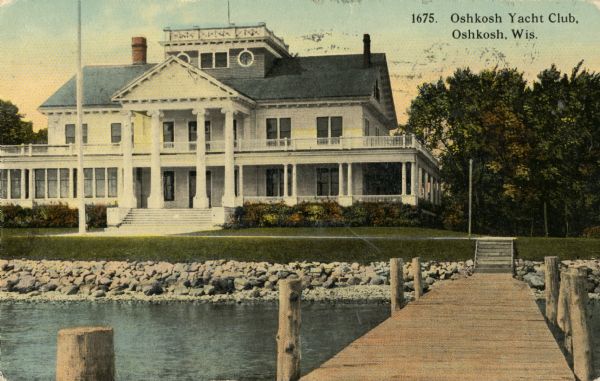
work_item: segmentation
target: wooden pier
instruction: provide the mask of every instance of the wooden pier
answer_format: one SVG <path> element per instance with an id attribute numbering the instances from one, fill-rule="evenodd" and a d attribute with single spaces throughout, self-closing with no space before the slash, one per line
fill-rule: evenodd
<path id="1" fill-rule="evenodd" d="M 305 381 L 349 380 L 425 380 L 429 381 L 442 380 L 576 380 L 536 303 L 532 292 L 526 284 L 512 278 L 510 274 L 477 273 L 471 277 L 441 285 L 412 303 L 351 344 L 328 361 L 301 379 Z"/>

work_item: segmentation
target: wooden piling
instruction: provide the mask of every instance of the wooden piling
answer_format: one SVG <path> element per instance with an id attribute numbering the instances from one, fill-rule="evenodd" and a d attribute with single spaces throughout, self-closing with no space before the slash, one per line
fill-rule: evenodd
<path id="1" fill-rule="evenodd" d="M 560 279 L 559 295 L 557 307 L 557 325 L 563 334 L 563 347 L 567 353 L 572 354 L 571 328 L 569 308 L 569 298 L 571 286 L 571 280 L 569 274 L 569 270 L 560 273 Z"/>
<path id="2" fill-rule="evenodd" d="M 391 301 L 391 313 L 392 315 L 403 307 L 404 301 L 404 295 L 403 272 L 403 260 L 400 258 L 390 258 L 390 279 Z"/>
<path id="3" fill-rule="evenodd" d="M 56 381 L 115 381 L 115 359 L 114 354 L 113 331 L 111 327 L 77 327 L 73 328 L 63 329 L 58 332 L 57 347 L 56 372 Z"/>
<path id="4" fill-rule="evenodd" d="M 553 329 L 557 326 L 557 312 L 559 292 L 559 259 L 555 256 L 545 257 L 545 288 L 546 310 L 546 317 L 548 321 Z"/>
<path id="5" fill-rule="evenodd" d="M 300 377 L 300 361 L 301 357 L 300 346 L 301 310 L 301 298 L 302 288 L 300 279 L 285 279 L 278 282 L 279 292 L 279 326 L 277 336 L 277 345 L 278 349 L 277 362 L 277 381 L 297 381 Z"/>
<path id="6" fill-rule="evenodd" d="M 416 257 L 412 259 L 413 281 L 414 288 L 415 300 L 419 299 L 423 294 L 422 277 L 421 272 L 421 268 L 420 257 Z"/>
<path id="7" fill-rule="evenodd" d="M 579 381 L 591 381 L 594 373 L 593 366 L 591 332 L 587 316 L 588 293 L 587 292 L 587 270 L 581 267 L 578 271 L 573 271 L 569 273 L 571 285 L 570 290 L 569 307 L 572 335 L 573 357 L 573 370 Z"/>

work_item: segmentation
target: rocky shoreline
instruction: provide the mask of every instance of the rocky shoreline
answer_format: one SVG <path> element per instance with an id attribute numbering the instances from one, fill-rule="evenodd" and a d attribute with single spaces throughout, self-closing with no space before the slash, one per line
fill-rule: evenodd
<path id="1" fill-rule="evenodd" d="M 341 262 L 328 263 L 312 262 L 294 262 L 287 264 L 280 264 L 264 262 L 244 262 L 220 260 L 189 263 L 146 262 L 64 261 L 0 260 L 0 301 L 96 301 L 151 302 L 244 303 L 277 302 L 277 282 L 288 277 L 299 277 L 304 285 L 303 300 L 310 302 L 349 303 L 389 303 L 389 264 L 385 262 L 374 262 L 367 265 Z M 473 260 L 462 262 L 443 262 L 431 261 L 423 262 L 421 270 L 425 289 L 434 287 L 441 282 L 454 280 L 470 276 L 473 272 Z M 544 262 L 516 260 L 515 265 L 516 277 L 530 285 L 538 298 L 543 298 L 544 278 Z M 588 292 L 600 296 L 600 260 L 583 261 L 562 261 L 562 267 L 588 266 Z M 411 263 L 405 263 L 403 267 L 406 297 L 411 299 L 413 292 L 413 281 Z"/>
<path id="2" fill-rule="evenodd" d="M 158 302 L 175 301 L 192 301 L 210 303 L 250 303 L 260 301 L 275 302 L 277 298 L 277 284 L 282 278 L 299 277 L 304 285 L 303 300 L 317 302 L 323 301 L 341 303 L 389 303 L 389 264 L 385 262 L 376 262 L 366 265 L 355 263 L 294 262 L 287 264 L 260 262 L 244 262 L 220 260 L 190 263 L 145 262 L 63 261 L 0 260 L 0 300 L 33 301 L 52 301 L 101 300 Z M 429 288 L 439 281 L 458 279 L 472 275 L 473 261 L 459 262 L 432 262 L 422 263 L 424 287 Z M 411 263 L 405 263 L 404 270 L 405 290 L 409 296 L 413 289 Z"/>

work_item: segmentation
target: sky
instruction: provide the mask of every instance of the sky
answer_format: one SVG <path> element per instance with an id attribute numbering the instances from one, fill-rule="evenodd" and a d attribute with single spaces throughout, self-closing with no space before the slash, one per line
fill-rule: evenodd
<path id="1" fill-rule="evenodd" d="M 554 64 L 567 73 L 580 61 L 591 71 L 600 71 L 600 0 L 245 0 L 230 0 L 230 22 L 237 24 L 263 22 L 289 45 L 292 52 L 303 56 L 329 54 L 350 54 L 362 52 L 362 35 L 369 32 L 372 42 L 372 52 L 386 52 L 399 122 L 406 122 L 406 111 L 422 83 L 445 78 L 458 68 L 469 67 L 476 71 L 497 67 L 515 67 L 531 81 L 542 70 Z M 35 129 L 45 128 L 48 120 L 36 110 L 44 101 L 76 72 L 76 42 L 77 0 L 0 0 L 0 99 L 9 100 L 17 105 L 27 120 L 33 121 Z M 148 61 L 159 62 L 165 59 L 161 45 L 164 27 L 227 24 L 227 2 L 223 0 L 82 0 L 83 16 L 83 65 L 126 64 L 131 60 L 131 36 L 145 36 L 148 40 Z M 464 24 L 451 22 L 453 15 L 500 15 L 502 24 Z M 499 40 L 465 40 L 452 37 L 456 30 L 464 32 L 469 31 L 493 32 L 499 30 L 509 38 Z M 508 13 L 543 16 L 544 23 L 512 24 Z M 434 13 L 435 23 L 412 23 L 413 14 Z M 511 29 L 525 29 L 535 34 L 536 39 L 513 39 Z M 549 22 L 549 14 L 560 14 L 560 23 Z M 575 21 L 569 23 L 569 13 Z"/>

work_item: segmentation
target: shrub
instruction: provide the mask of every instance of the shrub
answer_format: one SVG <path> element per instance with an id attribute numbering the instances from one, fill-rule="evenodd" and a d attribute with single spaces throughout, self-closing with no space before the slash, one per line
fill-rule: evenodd
<path id="1" fill-rule="evenodd" d="M 76 208 L 70 208 L 65 203 L 54 204 L 34 205 L 33 208 L 26 208 L 16 205 L 7 205 L 0 207 L 2 218 L 2 227 L 9 228 L 70 228 L 77 227 L 78 223 L 78 212 Z M 97 228 L 106 227 L 106 205 L 86 205 L 86 215 L 88 228 Z"/>
<path id="2" fill-rule="evenodd" d="M 587 238 L 600 238 L 600 226 L 593 226 L 591 227 L 585 228 L 583 232 L 583 236 Z"/>
<path id="3" fill-rule="evenodd" d="M 322 203 L 301 203 L 294 206 L 288 206 L 282 203 L 274 204 L 246 204 L 242 207 L 237 207 L 230 223 L 224 226 L 230 228 L 267 227 L 283 227 L 366 226 L 420 226 L 437 227 L 441 225 L 439 215 L 419 207 L 397 203 L 357 203 L 348 207 L 343 207 L 335 202 L 326 202 Z"/>

